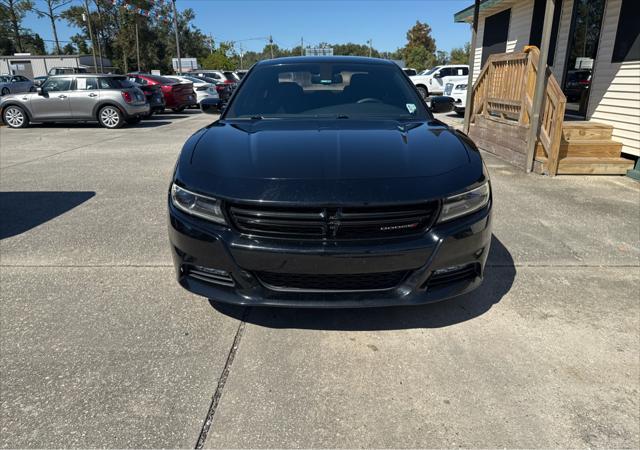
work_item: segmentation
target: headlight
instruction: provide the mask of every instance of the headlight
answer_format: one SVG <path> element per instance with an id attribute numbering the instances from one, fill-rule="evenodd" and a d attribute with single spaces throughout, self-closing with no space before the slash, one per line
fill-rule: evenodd
<path id="1" fill-rule="evenodd" d="M 177 208 L 189 214 L 222 224 L 226 224 L 224 216 L 222 212 L 220 201 L 214 198 L 196 194 L 178 186 L 174 183 L 171 188 L 171 196 L 172 204 Z"/>
<path id="2" fill-rule="evenodd" d="M 467 88 L 467 84 L 460 84 L 455 87 L 456 90 L 466 90 Z"/>
<path id="3" fill-rule="evenodd" d="M 448 197 L 444 200 L 441 214 L 438 221 L 439 223 L 463 216 L 472 213 L 481 209 L 488 204 L 490 197 L 490 185 L 486 181 L 483 185 L 463 193 Z"/>

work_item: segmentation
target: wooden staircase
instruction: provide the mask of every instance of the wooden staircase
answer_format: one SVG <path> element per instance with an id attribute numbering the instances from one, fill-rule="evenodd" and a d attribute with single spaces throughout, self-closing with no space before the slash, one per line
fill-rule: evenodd
<path id="1" fill-rule="evenodd" d="M 558 161 L 556 174 L 614 175 L 625 175 L 627 171 L 633 168 L 633 161 L 621 157 L 622 142 L 612 140 L 613 127 L 611 125 L 587 121 L 565 121 L 562 125 L 562 131 L 558 155 Z M 536 153 L 533 171 L 540 174 L 549 174 L 548 158 L 539 142 L 536 148 Z"/>
<path id="2" fill-rule="evenodd" d="M 606 124 L 587 121 L 564 121 L 566 98 L 557 81 L 546 65 L 539 69 L 539 50 L 531 45 L 521 52 L 494 54 L 489 57 L 473 86 L 471 100 L 467 107 L 469 111 L 469 125 L 466 131 L 481 149 L 492 153 L 523 169 L 553 176 L 557 174 L 624 174 L 633 167 L 633 161 L 621 157 L 622 143 L 611 140 L 613 127 Z M 540 125 L 536 138 L 536 150 L 532 168 L 527 158 L 526 151 L 529 141 L 535 84 L 540 73 L 547 77 L 540 118 Z"/>

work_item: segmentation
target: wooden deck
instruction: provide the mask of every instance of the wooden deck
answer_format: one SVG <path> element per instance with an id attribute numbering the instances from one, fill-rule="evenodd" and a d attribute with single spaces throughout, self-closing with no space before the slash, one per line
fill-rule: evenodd
<path id="1" fill-rule="evenodd" d="M 516 166 L 527 169 L 526 149 L 530 133 L 534 88 L 538 70 L 539 50 L 530 46 L 525 52 L 491 55 L 473 86 L 472 99 L 469 106 L 470 124 L 467 132 L 479 147 L 496 155 Z M 610 125 L 587 121 L 564 121 L 566 99 L 558 83 L 547 67 L 545 73 L 548 78 L 541 114 L 540 128 L 537 134 L 535 159 L 532 170 L 538 173 L 553 176 L 557 174 L 624 174 L 633 167 L 633 161 L 621 157 L 622 143 L 611 139 L 613 129 Z"/>

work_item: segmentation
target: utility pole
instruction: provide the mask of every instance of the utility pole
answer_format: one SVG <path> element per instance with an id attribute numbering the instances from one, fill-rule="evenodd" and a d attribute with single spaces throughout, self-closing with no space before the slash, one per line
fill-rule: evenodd
<path id="1" fill-rule="evenodd" d="M 209 42 L 210 52 L 212 55 L 214 48 L 214 40 L 212 35 L 210 32 L 209 37 Z"/>
<path id="2" fill-rule="evenodd" d="M 372 39 L 370 38 L 367 42 L 369 45 L 369 56 L 371 59 L 372 55 Z"/>
<path id="3" fill-rule="evenodd" d="M 179 40 L 178 24 L 177 15 L 176 0 L 172 0 L 173 10 L 174 15 L 173 18 L 174 25 L 175 31 L 176 47 L 178 63 L 178 74 L 182 74 L 182 68 L 180 51 Z"/>
<path id="4" fill-rule="evenodd" d="M 304 56 L 304 40 L 302 36 L 301 39 L 301 56 Z"/>
<path id="5" fill-rule="evenodd" d="M 139 72 L 141 71 L 140 62 L 140 56 L 139 39 L 139 35 L 138 22 L 137 17 L 134 17 L 135 21 L 135 35 L 136 43 L 137 63 L 137 71 Z"/>
<path id="6" fill-rule="evenodd" d="M 273 50 L 273 42 L 272 35 L 270 35 L 269 38 L 270 51 L 271 59 L 275 58 L 274 57 Z"/>
<path id="7" fill-rule="evenodd" d="M 97 10 L 100 27 L 100 32 L 96 33 L 96 38 L 98 42 L 98 48 L 100 61 L 99 62 L 100 68 L 100 72 L 104 74 L 104 70 L 102 45 L 104 42 L 104 36 L 103 31 L 104 29 L 102 19 L 100 4 L 99 0 L 94 0 L 95 5 Z"/>
<path id="8" fill-rule="evenodd" d="M 90 17 L 89 10 L 88 0 L 84 0 L 84 4 L 86 13 L 86 20 L 88 27 L 90 38 L 92 45 L 92 51 L 94 67 L 95 72 L 99 71 L 98 70 L 95 49 L 95 42 L 93 36 L 93 32 L 92 30 Z"/>

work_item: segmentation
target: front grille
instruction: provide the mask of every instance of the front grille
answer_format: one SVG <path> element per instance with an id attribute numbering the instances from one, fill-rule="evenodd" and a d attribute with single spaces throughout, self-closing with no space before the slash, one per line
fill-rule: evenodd
<path id="1" fill-rule="evenodd" d="M 259 279 L 261 283 L 270 289 L 280 291 L 287 291 L 291 290 L 302 291 L 320 291 L 324 292 L 339 291 L 375 291 L 392 289 L 402 282 L 405 278 L 408 272 L 406 271 L 397 271 L 392 272 L 357 274 L 300 274 L 265 272 L 254 272 L 255 276 Z"/>
<path id="2" fill-rule="evenodd" d="M 375 207 L 348 207 L 336 208 L 292 207 L 280 207 L 257 205 L 230 205 L 228 211 L 233 223 L 241 232 L 253 235 L 289 238 L 324 239 L 362 239 L 400 237 L 423 232 L 430 227 L 435 219 L 438 209 L 438 201 L 410 205 Z"/>
<path id="3" fill-rule="evenodd" d="M 444 285 L 466 280 L 472 280 L 480 274 L 480 268 L 479 264 L 470 264 L 459 269 L 438 274 L 437 273 L 430 276 L 426 283 L 427 288 L 434 287 L 439 287 Z"/>
<path id="4" fill-rule="evenodd" d="M 446 83 L 444 91 L 444 95 L 451 95 L 451 93 L 453 89 L 453 83 Z"/>

